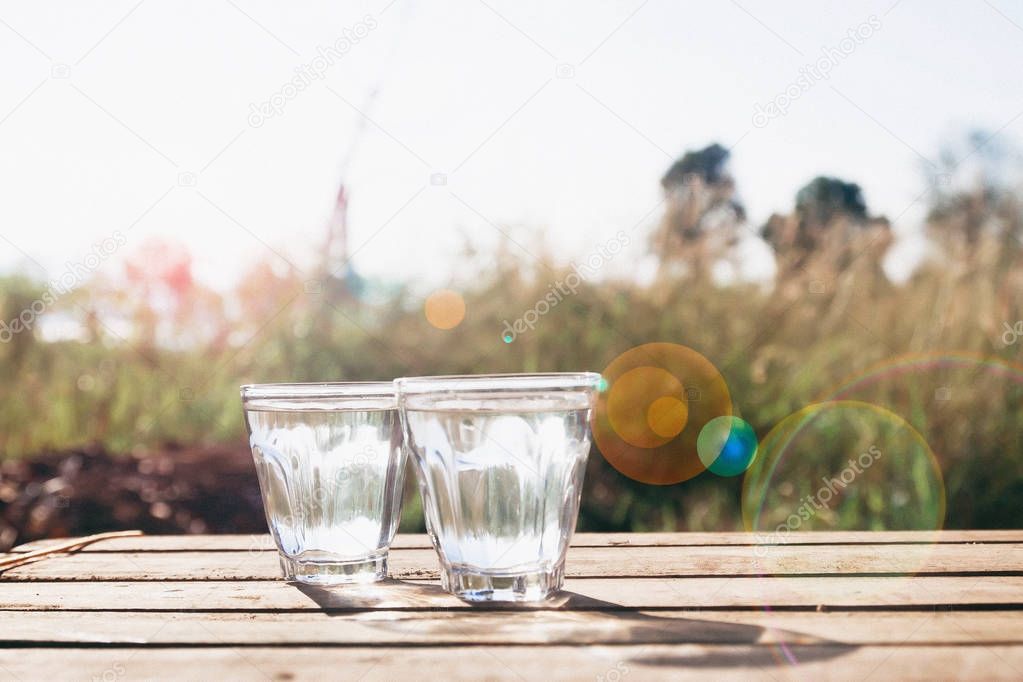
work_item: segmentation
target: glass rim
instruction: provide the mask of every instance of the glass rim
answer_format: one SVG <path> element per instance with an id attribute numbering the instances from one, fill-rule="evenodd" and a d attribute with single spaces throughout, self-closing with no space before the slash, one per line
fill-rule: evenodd
<path id="1" fill-rule="evenodd" d="M 595 372 L 553 372 L 549 373 L 518 373 L 463 375 L 446 375 L 402 377 L 393 380 L 398 395 L 437 393 L 489 393 L 509 391 L 522 392 L 567 391 L 594 390 L 599 388 L 602 378 L 600 374 Z"/>
<path id="2" fill-rule="evenodd" d="M 295 401 L 333 399 L 337 398 L 346 399 L 393 397 L 396 395 L 395 387 L 392 381 L 352 381 L 348 382 L 293 382 L 246 384 L 240 386 L 239 389 L 243 403 L 255 400 L 280 400 Z"/>

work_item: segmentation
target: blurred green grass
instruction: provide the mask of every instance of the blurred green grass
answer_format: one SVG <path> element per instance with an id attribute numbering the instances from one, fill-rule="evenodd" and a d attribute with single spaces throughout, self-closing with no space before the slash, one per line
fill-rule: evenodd
<path id="1" fill-rule="evenodd" d="M 716 282 L 700 264 L 717 257 L 705 235 L 680 225 L 699 200 L 696 222 L 734 194 L 702 172 L 709 194 L 697 195 L 691 186 L 672 209 L 673 188 L 665 186 L 669 204 L 657 249 L 662 261 L 691 267 L 665 267 L 649 285 L 609 278 L 585 282 L 510 344 L 501 339 L 505 324 L 530 309 L 571 272 L 544 253 L 533 259 L 505 250 L 495 255 L 487 274 L 459 291 L 467 306 L 464 320 L 451 331 L 429 325 L 421 297 L 398 287 L 368 297 L 353 295 L 352 278 L 317 277 L 314 287 L 301 275 L 257 263 L 235 291 L 220 295 L 195 285 L 184 294 L 185 304 L 161 320 L 146 308 L 146 300 L 108 280 L 93 279 L 57 302 L 61 313 L 77 319 L 86 331 L 83 339 L 46 342 L 33 333 L 17 334 L 0 349 L 0 457 L 13 458 L 94 443 L 121 453 L 173 444 L 245 443 L 237 386 L 247 382 L 389 379 L 401 375 L 601 370 L 625 350 L 654 340 L 682 344 L 704 354 L 724 375 L 737 412 L 763 438 L 775 425 L 804 406 L 834 396 L 852 378 L 882 366 L 875 379 L 840 395 L 878 405 L 905 419 L 923 436 L 942 470 L 947 502 L 945 528 L 1023 528 L 1023 374 L 1018 363 L 1023 342 L 1004 344 L 1003 331 L 1023 317 L 1023 212 L 1016 192 L 984 185 L 932 194 L 927 225 L 938 255 L 901 285 L 888 281 L 879 265 L 889 242 L 886 224 L 861 211 L 838 213 L 797 208 L 791 216 L 774 216 L 763 231 L 778 253 L 779 273 L 773 286 Z M 619 474 L 596 451 L 590 461 L 579 526 L 586 530 L 741 530 L 741 477 L 725 479 L 707 473 L 674 486 L 647 486 Z M 835 528 L 875 528 L 889 497 L 881 480 L 843 509 Z M 0 279 L 0 313 L 10 321 L 42 294 L 46 284 L 18 276 Z M 786 471 L 792 479 L 818 477 L 822 463 L 809 451 Z M 128 322 L 128 332 L 116 332 L 103 317 L 112 310 Z M 903 472 L 919 489 L 934 484 L 921 470 Z M 415 502 L 406 509 L 405 528 L 420 524 Z M 786 225 L 798 238 L 784 241 Z"/>
<path id="2" fill-rule="evenodd" d="M 601 370 L 618 354 L 653 339 L 690 346 L 708 357 L 725 376 L 738 413 L 763 437 L 775 423 L 804 406 L 833 394 L 845 378 L 904 353 L 937 353 L 940 360 L 965 349 L 987 357 L 989 361 L 937 362 L 911 372 L 882 374 L 878 381 L 845 396 L 878 404 L 908 420 L 924 436 L 941 463 L 949 499 L 949 525 L 957 527 L 1002 527 L 1023 525 L 1022 376 L 992 365 L 993 358 L 1013 359 L 1007 348 L 996 348 L 998 333 L 978 334 L 992 312 L 994 275 L 981 269 L 959 279 L 952 295 L 960 304 L 955 322 L 937 323 L 931 306 L 943 285 L 943 272 L 924 272 L 883 299 L 865 298 L 855 276 L 839 277 L 831 294 L 786 300 L 753 287 L 721 287 L 689 281 L 663 282 L 649 289 L 626 283 L 589 284 L 509 345 L 500 338 L 505 311 L 527 309 L 546 292 L 548 273 L 524 271 L 521 265 L 466 295 L 467 318 L 453 331 L 441 331 L 428 325 L 415 298 L 399 297 L 379 309 L 348 303 L 338 308 L 304 292 L 248 344 L 200 351 L 145 350 L 117 340 L 39 342 L 28 335 L 3 348 L 0 421 L 0 450 L 9 458 L 96 442 L 112 452 L 129 452 L 142 445 L 245 442 L 237 385 L 247 381 L 379 379 L 411 374 L 538 371 Z M 626 479 L 595 454 L 591 461 L 580 526 L 593 529 L 734 529 L 740 527 L 738 479 L 722 479 L 706 474 L 678 486 L 651 487 Z M 285 298 L 302 282 L 278 283 Z M 841 297 L 849 314 L 828 315 Z M 34 293 L 29 283 L 19 283 L 27 297 Z M 942 389 L 949 389 L 948 400 L 935 399 Z"/>

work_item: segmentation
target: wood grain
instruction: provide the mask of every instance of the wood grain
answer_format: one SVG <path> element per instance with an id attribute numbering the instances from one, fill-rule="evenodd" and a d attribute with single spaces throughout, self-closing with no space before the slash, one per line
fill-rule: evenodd
<path id="1" fill-rule="evenodd" d="M 774 645 L 609 645 L 529 647 L 518 646 L 364 647 L 234 647 L 213 645 L 202 648 L 93 648 L 0 650 L 0 672 L 21 680 L 77 678 L 126 680 L 213 679 L 248 680 L 343 679 L 364 681 L 418 679 L 481 679 L 517 682 L 525 680 L 737 680 L 741 681 L 902 679 L 925 680 L 975 679 L 980 680 L 1019 680 L 1023 669 L 1023 646 L 918 646 L 908 641 L 899 646 L 801 645 L 781 647 Z"/>
<path id="2" fill-rule="evenodd" d="M 575 533 L 572 543 L 573 547 L 653 546 L 667 547 L 720 546 L 855 544 L 932 544 L 1023 543 L 1023 531 L 1005 530 L 949 531 L 799 532 L 768 538 L 749 533 Z M 104 541 L 84 548 L 83 552 L 203 551 L 273 551 L 274 547 L 269 534 L 226 534 L 222 535 L 153 535 Z M 429 538 L 422 534 L 397 534 L 392 549 L 433 548 Z M 13 554 L 58 544 L 60 540 L 52 539 L 27 543 L 12 549 Z"/>
<path id="3" fill-rule="evenodd" d="M 550 645 L 584 642 L 588 644 L 691 644 L 868 644 L 885 645 L 911 637 L 916 645 L 1023 645 L 1018 614 L 1003 612 L 874 613 L 868 612 L 819 613 L 680 611 L 556 611 L 480 612 L 372 610 L 339 614 L 319 611 L 261 614 L 258 619 L 244 612 L 138 613 L 129 618 L 115 612 L 0 612 L 0 646 L 53 642 L 85 644 L 160 644 L 245 646 L 286 645 L 378 646 L 515 644 Z"/>
<path id="4" fill-rule="evenodd" d="M 1011 606 L 1023 609 L 1023 577 L 848 577 L 836 576 L 823 578 L 726 578 L 568 579 L 561 597 L 533 608 L 544 609 L 744 609 L 879 609 L 932 610 L 936 608 L 983 609 Z M 176 581 L 154 582 L 130 581 L 98 582 L 80 581 L 0 583 L 0 610 L 110 610 L 147 611 L 232 610 L 252 613 L 277 610 L 317 610 L 344 611 L 374 609 L 407 610 L 423 609 L 476 610 L 502 607 L 491 605 L 469 605 L 444 592 L 435 581 L 395 581 L 367 586 L 345 586 L 329 589 L 295 585 L 280 581 Z"/>
<path id="5" fill-rule="evenodd" d="M 749 534 L 577 535 L 569 553 L 566 591 L 557 599 L 532 607 L 466 604 L 443 592 L 437 583 L 438 560 L 426 536 L 399 536 L 390 557 L 394 579 L 379 584 L 322 589 L 280 581 L 276 555 L 267 536 L 163 536 L 117 539 L 8 570 L 0 578 L 0 679 L 400 679 L 597 679 L 623 681 L 657 679 L 1022 679 L 1023 671 L 1023 533 L 1015 531 L 959 532 L 937 533 L 795 533 L 782 544 L 761 547 Z M 8 556 L 21 556 L 48 543 L 32 543 Z"/>
<path id="6" fill-rule="evenodd" d="M 569 577 L 768 576 L 890 575 L 895 574 L 935 575 L 1023 575 L 1023 544 L 1019 543 L 997 544 L 824 545 L 809 547 L 787 545 L 771 547 L 734 546 L 650 547 L 621 546 L 611 549 L 599 547 L 572 547 L 569 552 L 566 567 Z M 281 575 L 275 552 L 87 552 L 49 555 L 43 560 L 4 571 L 0 580 L 272 580 Z M 433 550 L 417 549 L 392 550 L 389 559 L 390 576 L 400 579 L 437 579 L 440 564 Z"/>

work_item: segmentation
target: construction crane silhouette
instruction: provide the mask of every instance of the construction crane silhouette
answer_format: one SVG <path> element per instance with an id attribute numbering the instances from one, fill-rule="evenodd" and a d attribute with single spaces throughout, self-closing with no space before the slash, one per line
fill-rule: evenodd
<path id="1" fill-rule="evenodd" d="M 359 116 L 356 128 L 343 155 L 339 168 L 339 185 L 331 215 L 326 224 L 326 237 L 323 250 L 322 272 L 330 281 L 330 288 L 345 297 L 358 298 L 361 293 L 363 281 L 352 267 L 348 229 L 349 190 L 346 181 L 352 163 L 363 140 L 385 76 L 394 60 L 401 33 L 401 28 L 407 18 L 405 10 L 410 4 L 402 2 L 402 9 L 388 54 L 383 61 L 375 82 L 367 94 L 362 108 L 356 110 Z"/>

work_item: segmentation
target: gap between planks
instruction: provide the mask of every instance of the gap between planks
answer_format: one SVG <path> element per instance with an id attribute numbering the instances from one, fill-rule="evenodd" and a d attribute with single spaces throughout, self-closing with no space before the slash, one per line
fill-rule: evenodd
<path id="1" fill-rule="evenodd" d="M 753 533 L 576 533 L 572 541 L 572 547 L 640 547 L 644 546 L 679 547 L 822 545 L 868 544 L 875 545 L 958 544 L 1002 544 L 1023 543 L 1023 531 L 992 530 L 988 531 L 888 531 L 866 532 L 803 532 L 784 536 L 778 541 L 762 542 Z M 153 535 L 104 541 L 84 548 L 81 552 L 166 552 L 199 551 L 218 552 L 275 551 L 270 536 L 264 533 L 241 535 Z M 426 534 L 398 534 L 391 549 L 434 549 Z M 60 543 L 55 539 L 30 542 L 11 549 L 12 553 L 26 552 Z"/>
<path id="2" fill-rule="evenodd" d="M 1018 680 L 1023 669 L 1023 646 L 967 647 L 917 646 L 910 643 L 898 647 L 834 645 L 826 646 L 673 645 L 517 647 L 513 646 L 353 648 L 322 647 L 198 648 L 24 649 L 0 650 L 0 672 L 22 679 L 64 679 L 72 669 L 79 678 L 121 676 L 133 679 L 334 679 L 339 675 L 362 680 L 420 679 L 425 672 L 442 679 L 547 680 L 609 679 L 614 678 L 653 680 L 775 680 L 795 675 L 802 679 L 863 679 L 872 675 L 886 678 Z"/>
<path id="3" fill-rule="evenodd" d="M 715 612 L 673 611 L 495 612 L 407 612 L 381 611 L 335 614 L 319 612 L 246 614 L 236 613 L 137 613 L 129 618 L 118 612 L 0 612 L 0 646 L 221 646 L 244 647 L 273 646 L 446 646 L 517 645 L 548 646 L 564 644 L 640 645 L 649 644 L 830 645 L 837 644 L 898 646 L 911 635 L 913 645 L 969 646 L 1023 645 L 1018 613 L 998 612 L 945 613 L 851 613 Z"/>
<path id="4" fill-rule="evenodd" d="M 901 546 L 849 545 L 751 547 L 745 546 L 707 547 L 573 547 L 569 551 L 565 570 L 570 577 L 620 577 L 643 578 L 685 577 L 750 577 L 781 576 L 798 577 L 936 575 L 969 577 L 1023 576 L 1023 543 L 991 545 L 905 545 Z M 0 583 L 11 581 L 59 581 L 273 580 L 281 575 L 276 553 L 257 551 L 248 553 L 194 552 L 156 553 L 146 552 L 57 554 L 7 571 L 0 575 Z M 440 566 L 434 552 L 398 549 L 389 553 L 390 576 L 400 579 L 437 579 Z"/>

